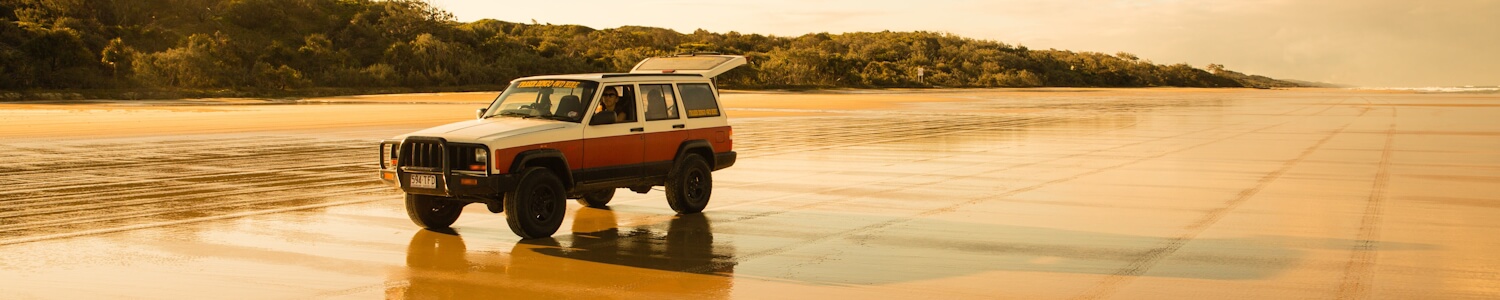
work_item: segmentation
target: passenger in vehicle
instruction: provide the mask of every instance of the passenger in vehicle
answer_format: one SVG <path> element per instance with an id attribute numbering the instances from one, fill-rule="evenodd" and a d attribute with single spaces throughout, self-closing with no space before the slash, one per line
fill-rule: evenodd
<path id="1" fill-rule="evenodd" d="M 643 89 L 647 94 L 647 103 L 646 116 L 647 120 L 657 120 L 669 118 L 669 114 L 665 98 L 661 89 Z"/>

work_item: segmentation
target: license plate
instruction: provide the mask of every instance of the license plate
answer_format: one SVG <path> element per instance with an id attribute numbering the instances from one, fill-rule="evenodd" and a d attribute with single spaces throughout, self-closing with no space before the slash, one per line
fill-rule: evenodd
<path id="1" fill-rule="evenodd" d="M 436 175 L 428 175 L 414 174 L 410 176 L 410 187 L 416 188 L 431 189 L 436 189 Z"/>

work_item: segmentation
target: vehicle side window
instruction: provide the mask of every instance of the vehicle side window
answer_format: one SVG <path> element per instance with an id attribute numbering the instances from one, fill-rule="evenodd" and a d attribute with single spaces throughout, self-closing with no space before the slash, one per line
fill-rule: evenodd
<path id="1" fill-rule="evenodd" d="M 641 93 L 645 101 L 645 117 L 647 121 L 675 119 L 679 119 L 676 97 L 671 84 L 642 84 L 640 87 Z"/>
<path id="2" fill-rule="evenodd" d="M 596 107 L 594 116 L 589 125 L 595 125 L 625 123 L 637 122 L 636 116 L 635 91 L 632 85 L 606 86 L 600 96 L 600 104 Z"/>
<path id="3" fill-rule="evenodd" d="M 715 117 L 721 115 L 712 89 L 710 85 L 705 83 L 691 83 L 689 84 L 678 84 L 681 91 L 683 103 L 684 107 L 689 118 L 710 117 Z"/>

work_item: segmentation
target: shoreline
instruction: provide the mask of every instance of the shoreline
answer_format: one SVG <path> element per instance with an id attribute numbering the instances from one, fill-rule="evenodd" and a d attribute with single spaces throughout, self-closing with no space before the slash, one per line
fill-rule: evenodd
<path id="1" fill-rule="evenodd" d="M 409 100 L 436 96 L 442 99 L 455 94 L 488 95 L 488 99 L 479 95 L 467 100 L 488 102 L 504 89 L 482 90 L 460 90 L 454 91 L 399 91 L 387 93 L 377 90 L 373 93 L 339 93 L 327 95 L 280 96 L 241 96 L 225 93 L 221 96 L 152 98 L 106 97 L 89 97 L 83 91 L 46 91 L 36 92 L 0 91 L 0 104 L 50 104 L 73 103 L 148 103 L 181 102 L 234 104 L 286 104 L 380 102 L 385 103 L 413 103 L 428 102 Z M 843 88 L 821 89 L 768 89 L 764 90 L 742 89 L 722 89 L 721 94 L 858 95 L 914 94 L 949 94 L 1000 91 L 1025 92 L 1079 92 L 1128 90 L 1141 91 L 1169 91 L 1173 90 L 1196 91 L 1298 91 L 1328 90 L 1381 93 L 1422 94 L 1487 94 L 1482 92 L 1428 92 L 1410 89 L 1376 89 L 1354 88 L 1301 87 L 1261 89 L 1244 87 L 1205 88 L 1201 87 L 976 87 L 960 88 Z M 43 97 L 27 97 L 38 94 Z"/>
<path id="2" fill-rule="evenodd" d="M 472 119 L 475 110 L 491 102 L 497 92 L 459 92 L 455 93 L 423 93 L 341 96 L 299 99 L 210 98 L 167 100 L 84 100 L 0 102 L 0 120 L 11 126 L 0 127 L 0 139 L 57 139 L 123 137 L 170 134 L 220 134 L 295 131 L 320 132 L 381 127 L 423 128 Z M 959 115 L 986 114 L 1011 115 L 1049 114 L 1058 112 L 1098 114 L 1111 112 L 1090 110 L 1092 106 L 1068 105 L 1077 101 L 1130 103 L 1129 107 L 1156 107 L 1178 103 L 1185 99 L 1224 99 L 1219 101 L 1256 101 L 1260 99 L 1314 99 L 1334 97 L 1416 94 L 1412 92 L 1371 91 L 1321 88 L 1300 88 L 1288 90 L 1268 90 L 1241 88 L 978 88 L 970 89 L 913 90 L 907 89 L 846 89 L 805 92 L 750 90 L 726 90 L 721 93 L 723 109 L 734 119 L 841 116 L 866 114 L 891 115 L 912 112 Z M 1471 98 L 1486 99 L 1495 95 L 1455 94 L 1425 94 L 1423 98 L 1464 101 Z M 1394 103 L 1402 105 L 1436 105 L 1432 103 Z"/>

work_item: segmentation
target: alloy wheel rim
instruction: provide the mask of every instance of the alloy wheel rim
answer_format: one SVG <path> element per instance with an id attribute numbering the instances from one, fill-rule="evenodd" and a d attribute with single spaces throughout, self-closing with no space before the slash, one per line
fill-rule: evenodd
<path id="1" fill-rule="evenodd" d="M 435 213 L 439 213 L 444 212 L 445 208 L 447 207 L 446 203 L 443 203 L 439 201 L 431 201 L 429 204 L 429 208 L 430 212 Z"/>
<path id="2" fill-rule="evenodd" d="M 542 186 L 532 190 L 531 205 L 532 218 L 537 221 L 548 221 L 553 213 L 552 203 L 555 199 L 556 192 L 549 187 Z"/>
<path id="3" fill-rule="evenodd" d="M 688 174 L 685 184 L 687 194 L 687 198 L 695 202 L 699 202 L 705 193 L 704 181 L 701 172 L 694 170 Z"/>

